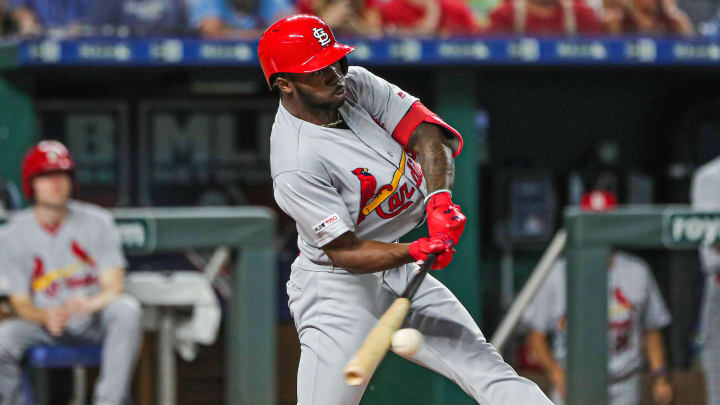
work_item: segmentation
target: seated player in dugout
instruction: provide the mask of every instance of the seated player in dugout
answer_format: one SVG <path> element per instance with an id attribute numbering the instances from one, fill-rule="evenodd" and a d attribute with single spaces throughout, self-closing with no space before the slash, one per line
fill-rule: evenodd
<path id="1" fill-rule="evenodd" d="M 642 371 L 646 359 L 650 369 L 652 403 L 659 405 L 670 405 L 673 400 L 673 389 L 669 379 L 669 370 L 666 363 L 664 345 L 661 329 L 669 325 L 671 318 L 648 264 L 640 258 L 624 252 L 615 251 L 612 255 L 608 271 L 608 405 L 641 405 L 642 401 Z M 566 391 L 565 378 L 566 342 L 566 261 L 563 257 L 554 264 L 554 268 L 523 314 L 523 323 L 529 330 L 527 341 L 530 358 L 542 368 L 553 386 L 552 400 L 557 405 L 563 405 Z M 594 191 L 583 196 L 581 208 L 585 210 L 604 211 L 613 209 L 618 203 L 614 195 L 605 191 Z"/>
<path id="2" fill-rule="evenodd" d="M 16 213 L 0 231 L 0 270 L 7 275 L 9 297 L 17 318 L 0 321 L 0 405 L 14 405 L 26 403 L 21 386 L 21 362 L 26 349 L 34 345 L 50 345 L 64 343 L 103 343 L 102 366 L 92 401 L 96 405 L 119 405 L 124 403 L 142 341 L 141 310 L 139 302 L 133 297 L 123 294 L 125 259 L 123 255 L 119 232 L 110 213 L 102 208 L 72 200 L 74 163 L 66 147 L 55 141 L 42 141 L 31 149 L 24 159 L 22 169 L 23 192 L 34 203 L 30 208 Z"/>
<path id="3" fill-rule="evenodd" d="M 279 105 L 271 136 L 271 171 L 276 202 L 296 222 L 300 254 L 293 264 L 287 287 L 289 306 L 299 334 L 301 353 L 297 379 L 298 405 L 358 405 L 368 384 L 353 386 L 346 385 L 343 369 L 388 306 L 401 294 L 418 268 L 416 262 L 425 260 L 430 253 L 439 256 L 432 268 L 437 271 L 449 265 L 465 226 L 465 216 L 450 197 L 455 174 L 453 158 L 462 151 L 462 139 L 459 133 L 410 94 L 359 66 L 349 67 L 346 56 L 355 49 L 337 42 L 329 26 L 319 17 L 298 14 L 272 24 L 259 40 L 258 55 L 268 86 L 279 94 Z M 424 345 L 408 359 L 450 378 L 479 403 L 485 405 L 527 404 L 548 405 L 552 403 L 533 382 L 519 376 L 489 344 L 467 310 L 447 288 L 432 276 L 426 277 L 413 300 L 404 327 L 417 329 L 424 337 Z M 427 220 L 429 235 L 410 243 L 398 243 L 398 239 Z M 456 269 L 452 271 L 476 271 L 472 269 Z"/>

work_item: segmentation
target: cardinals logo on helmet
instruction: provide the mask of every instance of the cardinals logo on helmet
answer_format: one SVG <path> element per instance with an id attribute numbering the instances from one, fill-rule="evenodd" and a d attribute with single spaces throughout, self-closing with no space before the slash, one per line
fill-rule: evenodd
<path id="1" fill-rule="evenodd" d="M 329 35 L 325 32 L 323 28 L 313 28 L 313 34 L 314 36 L 324 48 L 326 46 L 331 42 Z"/>

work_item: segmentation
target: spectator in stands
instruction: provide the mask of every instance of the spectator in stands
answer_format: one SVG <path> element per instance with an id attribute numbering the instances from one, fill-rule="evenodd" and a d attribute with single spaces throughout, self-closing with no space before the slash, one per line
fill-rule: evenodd
<path id="1" fill-rule="evenodd" d="M 9 0 L 9 10 L 18 27 L 20 35 L 35 35 L 61 32 L 65 34 L 73 34 L 84 22 L 85 24 L 89 9 L 87 0 L 67 0 L 63 1 L 55 0 Z"/>
<path id="2" fill-rule="evenodd" d="M 693 36 L 694 32 L 693 24 L 685 12 L 679 8 L 675 0 L 609 0 L 606 4 L 606 19 L 605 24 L 608 32 L 612 34 L 636 34 Z"/>
<path id="3" fill-rule="evenodd" d="M 474 34 L 478 32 L 478 26 L 472 9 L 465 0 L 389 0 L 382 6 L 382 19 L 384 30 L 390 34 L 415 36 L 438 35 L 442 36 Z"/>
<path id="4" fill-rule="evenodd" d="M 490 26 L 488 30 L 491 34 L 542 35 L 555 35 L 562 34 L 571 36 L 581 34 L 589 35 L 601 33 L 601 26 L 595 13 L 585 0 L 502 0 L 499 6 L 490 13 Z"/>
<path id="5" fill-rule="evenodd" d="M 313 14 L 319 16 L 329 24 L 335 33 L 349 35 L 358 35 L 374 37 L 378 37 L 382 35 L 381 13 L 379 5 L 376 0 L 299 0 L 297 4 L 297 12 L 303 14 Z"/>
<path id="6" fill-rule="evenodd" d="M 486 31 L 489 26 L 489 16 L 491 11 L 496 8 L 500 1 L 498 0 L 466 0 L 473 12 L 480 31 Z"/>
<path id="7" fill-rule="evenodd" d="M 295 9 L 289 0 L 186 0 L 191 27 L 195 30 L 204 38 L 225 38 L 234 37 L 257 38 L 260 34 L 262 29 L 278 19 L 293 13 Z"/>
<path id="8" fill-rule="evenodd" d="M 4 0 L 0 0 L 0 36 L 2 36 L 7 33 L 6 31 L 8 22 L 6 16 L 7 18 L 6 7 L 6 1 Z"/>
<path id="9" fill-rule="evenodd" d="M 125 33 L 136 36 L 151 36 L 182 35 L 188 31 L 188 22 L 185 7 L 184 0 L 103 0 L 94 2 L 89 20 L 93 26 L 100 28 L 100 33 L 114 35 Z"/>

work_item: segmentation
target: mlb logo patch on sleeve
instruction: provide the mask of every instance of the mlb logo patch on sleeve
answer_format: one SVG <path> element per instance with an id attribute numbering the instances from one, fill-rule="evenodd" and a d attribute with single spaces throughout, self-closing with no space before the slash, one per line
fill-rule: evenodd
<path id="1" fill-rule="evenodd" d="M 332 225 L 339 222 L 340 217 L 336 214 L 333 214 L 312 228 L 316 232 L 314 233 L 319 233 L 325 230 L 326 230 Z"/>

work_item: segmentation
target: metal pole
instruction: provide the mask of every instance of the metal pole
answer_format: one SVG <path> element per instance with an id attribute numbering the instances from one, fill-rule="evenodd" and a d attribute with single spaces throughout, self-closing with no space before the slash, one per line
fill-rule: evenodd
<path id="1" fill-rule="evenodd" d="M 566 377 L 567 395 L 566 400 L 568 405 L 607 405 L 607 363 L 608 347 L 607 342 L 608 308 L 607 300 L 608 284 L 607 278 L 610 255 L 610 248 L 606 246 L 594 247 L 579 246 L 571 242 L 568 247 L 567 290 L 567 368 Z"/>
<path id="2" fill-rule="evenodd" d="M 158 307 L 159 316 L 158 349 L 157 347 L 158 365 L 158 382 L 159 386 L 158 393 L 158 405 L 176 405 L 176 378 L 174 337 L 175 327 L 173 309 L 169 307 L 162 307 Z"/>
<path id="3" fill-rule="evenodd" d="M 76 365 L 77 366 L 73 366 L 73 394 L 70 400 L 69 405 L 86 405 L 86 399 L 87 373 L 85 367 Z"/>
<path id="4" fill-rule="evenodd" d="M 536 294 L 550 273 L 555 262 L 564 249 L 566 242 L 566 232 L 563 230 L 557 232 L 553 239 L 533 271 L 533 272 L 496 331 L 491 340 L 491 344 L 500 352 L 519 321 L 524 311 Z"/>
<path id="5" fill-rule="evenodd" d="M 226 333 L 228 339 L 227 388 L 226 405 L 272 405 L 277 403 L 276 391 L 275 335 L 276 320 L 276 267 L 274 242 L 270 237 L 266 237 L 267 243 L 262 247 L 245 249 L 241 252 L 233 277 L 233 290 L 230 320 Z M 268 230 L 268 235 L 272 235 L 273 230 Z"/>
<path id="6" fill-rule="evenodd" d="M 514 298 L 514 268 L 512 251 L 510 250 L 509 246 L 504 246 L 501 258 L 501 269 L 500 278 L 501 294 L 500 296 L 502 309 L 505 310 L 512 305 Z"/>

